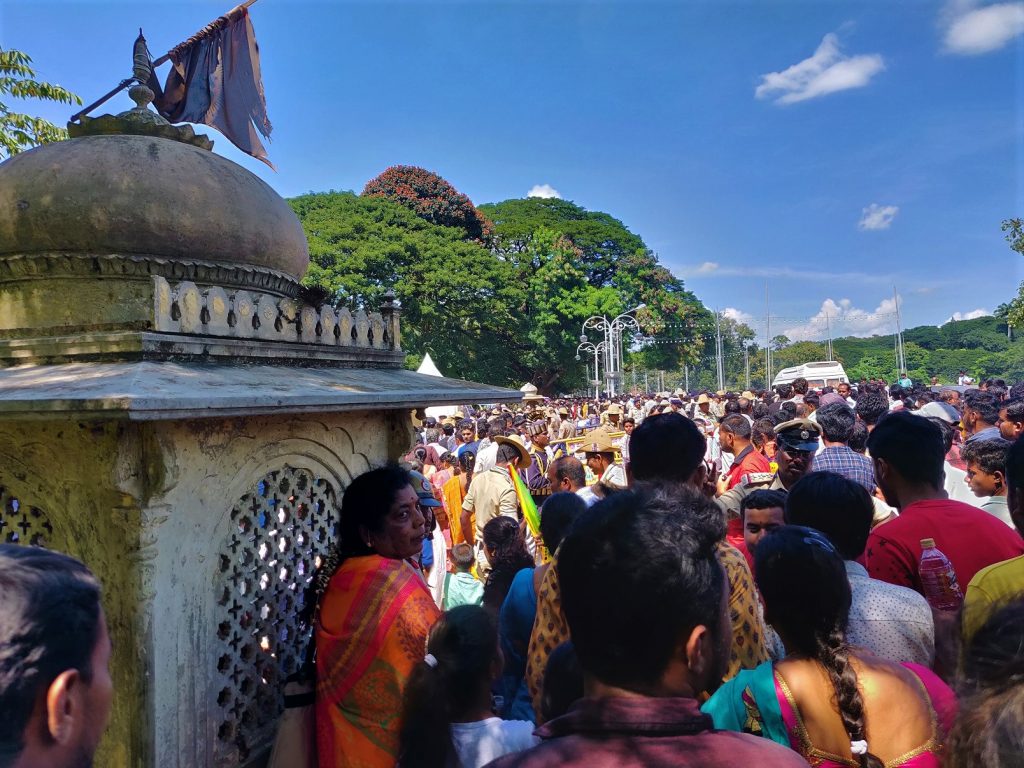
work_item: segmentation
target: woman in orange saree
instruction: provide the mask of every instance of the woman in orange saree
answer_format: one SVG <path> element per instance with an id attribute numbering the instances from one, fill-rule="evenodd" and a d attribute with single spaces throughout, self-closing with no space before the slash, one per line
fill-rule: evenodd
<path id="1" fill-rule="evenodd" d="M 466 542 L 460 519 L 462 508 L 462 504 L 472 477 L 476 456 L 473 451 L 465 450 L 458 456 L 459 471 L 442 486 L 442 499 L 448 520 L 452 546 Z"/>
<path id="2" fill-rule="evenodd" d="M 357 477 L 346 491 L 341 508 L 339 545 L 318 572 L 317 587 L 322 589 L 315 629 L 317 689 L 316 694 L 316 718 L 318 763 L 321 768 L 394 766 L 397 754 L 399 721 L 404 684 L 415 664 L 424 658 L 426 635 L 440 614 L 418 570 L 407 559 L 420 553 L 424 534 L 424 519 L 407 472 L 392 465 Z"/>

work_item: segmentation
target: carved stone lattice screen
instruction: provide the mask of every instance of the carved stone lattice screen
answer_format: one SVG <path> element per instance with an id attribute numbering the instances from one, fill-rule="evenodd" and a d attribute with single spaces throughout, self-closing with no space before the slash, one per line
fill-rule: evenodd
<path id="1" fill-rule="evenodd" d="M 0 542 L 47 547 L 53 534 L 53 528 L 46 514 L 36 507 L 24 505 L 5 488 L 0 485 Z"/>
<path id="2" fill-rule="evenodd" d="M 328 482 L 305 470 L 286 467 L 267 475 L 230 510 L 233 530 L 219 555 L 218 614 L 217 637 L 221 645 L 216 670 L 221 682 L 216 704 L 220 707 L 216 752 L 218 765 L 235 765 L 272 739 L 277 719 L 283 708 L 281 693 L 285 679 L 300 668 L 311 631 L 299 618 L 305 591 L 316 567 L 337 535 L 338 513 L 335 491 Z"/>

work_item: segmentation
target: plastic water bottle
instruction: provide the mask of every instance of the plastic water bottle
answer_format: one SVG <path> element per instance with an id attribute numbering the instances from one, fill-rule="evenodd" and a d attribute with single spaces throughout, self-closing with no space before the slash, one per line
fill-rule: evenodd
<path id="1" fill-rule="evenodd" d="M 919 563 L 919 572 L 926 600 L 934 609 L 953 611 L 958 609 L 963 601 L 963 595 L 958 583 L 955 571 L 947 557 L 936 547 L 934 539 L 926 538 L 920 541 L 922 551 Z"/>

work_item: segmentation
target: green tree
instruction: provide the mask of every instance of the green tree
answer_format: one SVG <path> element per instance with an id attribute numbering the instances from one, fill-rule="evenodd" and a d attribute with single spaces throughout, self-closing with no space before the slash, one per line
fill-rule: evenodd
<path id="1" fill-rule="evenodd" d="M 289 201 L 304 226 L 310 246 L 311 264 L 303 284 L 320 288 L 337 305 L 377 307 L 390 286 L 402 304 L 403 342 L 412 363 L 429 351 L 440 369 L 448 375 L 515 387 L 532 380 L 543 392 L 575 388 L 584 382 L 584 366 L 574 360 L 579 330 L 586 316 L 622 310 L 614 290 L 591 287 L 579 265 L 580 252 L 568 239 L 551 230 L 540 229 L 514 258 L 501 257 L 475 241 L 466 240 L 464 229 L 433 225 L 398 203 L 387 199 L 336 192 L 304 195 Z"/>
<path id="2" fill-rule="evenodd" d="M 827 349 L 825 343 L 810 341 L 799 341 L 791 344 L 776 347 L 773 357 L 773 365 L 776 372 L 784 368 L 791 367 L 814 361 L 822 361 L 827 359 Z M 785 339 L 785 336 L 773 338 L 773 343 L 780 338 Z"/>
<path id="3" fill-rule="evenodd" d="M 81 104 L 81 98 L 63 87 L 38 80 L 32 65 L 32 59 L 26 54 L 17 50 L 0 48 L 0 157 L 9 156 L 38 145 L 67 139 L 67 131 L 44 119 L 12 110 L 8 103 L 9 99 L 53 101 L 68 104 Z"/>
<path id="4" fill-rule="evenodd" d="M 642 239 L 631 231 L 619 220 L 606 213 L 589 211 L 569 201 L 559 199 L 526 198 L 481 205 L 480 210 L 494 225 L 494 247 L 496 252 L 506 255 L 525 249 L 536 232 L 543 229 L 553 230 L 570 239 L 582 253 L 582 264 L 589 282 L 596 287 L 615 285 L 619 264 L 638 253 L 644 253 L 648 251 Z"/>
<path id="5" fill-rule="evenodd" d="M 289 201 L 304 226 L 309 243 L 311 263 L 303 283 L 323 288 L 337 305 L 378 307 L 386 290 L 393 288 L 403 308 L 403 346 L 413 354 L 431 353 L 440 368 L 449 374 L 499 384 L 513 383 L 517 377 L 515 333 L 520 321 L 516 313 L 521 291 L 514 283 L 513 265 L 497 259 L 479 243 L 466 240 L 464 230 L 430 224 L 400 204 L 386 199 L 334 192 L 304 195 Z"/>
<path id="6" fill-rule="evenodd" d="M 686 360 L 694 361 L 700 357 L 708 331 L 714 325 L 712 316 L 678 278 L 662 265 L 639 236 L 610 214 L 587 210 L 569 201 L 554 199 L 526 198 L 481 205 L 479 210 L 495 224 L 491 247 L 500 258 L 512 259 L 528 248 L 538 232 L 555 232 L 569 240 L 578 251 L 578 264 L 590 285 L 597 290 L 608 289 L 600 295 L 601 314 L 611 317 L 643 304 L 635 313 L 645 336 L 657 336 L 662 343 L 645 343 L 626 333 L 624 348 L 631 349 L 625 362 L 640 368 L 675 370 Z"/>
<path id="7" fill-rule="evenodd" d="M 1014 218 L 1003 221 L 1001 227 L 1010 248 L 1020 254 L 1024 256 L 1024 221 L 1020 218 Z M 1019 286 L 1017 296 L 1009 304 L 1006 319 L 1009 326 L 1013 328 L 1019 328 L 1024 322 L 1024 281 Z"/>

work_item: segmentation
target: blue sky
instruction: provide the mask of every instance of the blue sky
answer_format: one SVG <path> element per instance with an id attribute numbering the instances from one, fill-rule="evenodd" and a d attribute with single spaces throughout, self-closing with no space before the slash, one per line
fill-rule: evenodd
<path id="1" fill-rule="evenodd" d="M 707 305 L 751 321 L 763 334 L 765 283 L 769 283 L 774 330 L 796 338 L 821 338 L 828 313 L 835 335 L 891 332 L 893 285 L 899 290 L 905 325 L 935 324 L 1010 300 L 1024 271 L 998 230 L 1001 219 L 1024 215 L 1024 3 L 1018 2 L 612 2 L 319 2 L 260 0 L 252 7 L 273 134 L 268 148 L 278 173 L 238 152 L 210 128 L 216 150 L 248 167 L 286 196 L 331 189 L 356 189 L 391 164 L 416 164 L 438 172 L 479 204 L 523 196 L 540 184 L 583 206 L 612 213 L 637 232 Z M 41 74 L 92 101 L 130 73 L 131 43 L 142 25 L 155 57 L 228 9 L 228 2 L 60 2 L 0 0 L 0 44 L 29 52 Z M 72 110 L 45 105 L 36 112 L 63 122 Z M 130 107 L 124 94 L 94 114 Z"/>

